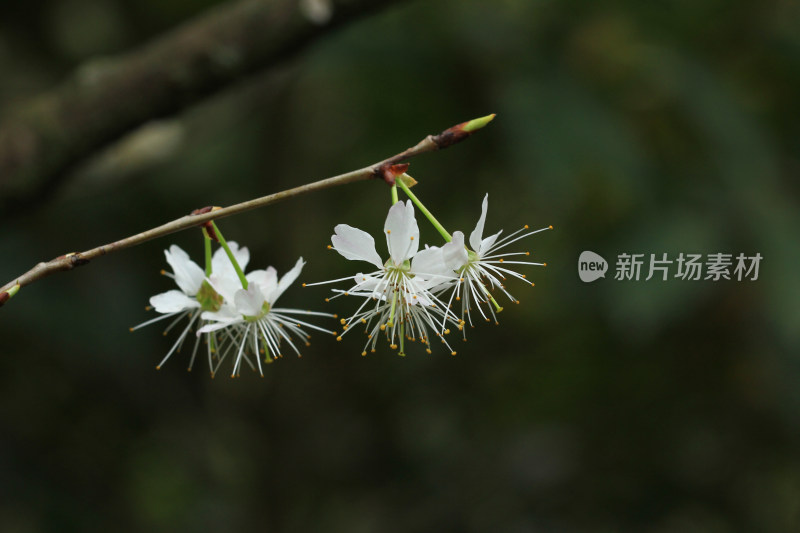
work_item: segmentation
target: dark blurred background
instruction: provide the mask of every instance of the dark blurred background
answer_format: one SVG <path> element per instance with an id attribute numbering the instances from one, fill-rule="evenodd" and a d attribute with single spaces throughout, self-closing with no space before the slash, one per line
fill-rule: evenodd
<path id="1" fill-rule="evenodd" d="M 289 356 L 267 368 L 263 379 L 248 371 L 240 379 L 210 378 L 202 360 L 187 374 L 185 352 L 154 371 L 171 344 L 157 325 L 129 334 L 128 328 L 153 316 L 144 310 L 149 296 L 174 286 L 157 272 L 166 265 L 162 251 L 174 242 L 202 261 L 202 239 L 191 231 L 142 245 L 26 287 L 0 311 L 0 527 L 8 532 L 142 530 L 630 532 L 794 532 L 800 529 L 800 318 L 798 179 L 800 164 L 800 4 L 786 1 L 415 1 L 405 3 L 331 34 L 282 67 L 246 80 L 173 118 L 151 123 L 84 164 L 60 186 L 1 225 L 2 283 L 44 259 L 125 237 L 209 204 L 226 205 L 373 163 L 457 122 L 496 111 L 497 119 L 478 135 L 446 151 L 416 158 L 409 172 L 421 182 L 414 190 L 449 229 L 472 230 L 485 192 L 491 198 L 486 231 L 555 225 L 521 246 L 549 266 L 526 271 L 536 287 L 507 284 L 522 305 L 506 307 L 499 326 L 480 324 L 452 358 L 444 349 L 400 358 L 386 347 L 363 359 L 357 334 L 340 343 L 316 334 L 300 360 Z M 133 49 L 210 7 L 214 1 L 33 0 L 5 2 L 0 9 L 0 102 L 6 111 L 93 60 Z M 377 234 L 390 202 L 386 185 L 368 181 L 288 201 L 222 221 L 226 236 L 251 248 L 251 268 L 289 269 L 300 255 L 309 260 L 300 280 L 309 282 L 349 275 L 358 266 L 325 249 L 335 224 L 344 222 Z M 577 279 L 577 257 L 590 249 L 613 261 L 618 253 L 760 253 L 763 257 L 758 281 L 614 281 L 613 275 L 589 285 Z M 282 297 L 282 304 L 347 312 L 355 303 L 323 304 L 328 288 L 295 286 Z M 435 231 L 421 220 L 423 240 L 439 245 Z"/>

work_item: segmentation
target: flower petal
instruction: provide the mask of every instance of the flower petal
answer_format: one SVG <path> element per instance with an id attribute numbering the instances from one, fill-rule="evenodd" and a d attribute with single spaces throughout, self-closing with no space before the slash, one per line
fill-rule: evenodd
<path id="1" fill-rule="evenodd" d="M 453 273 L 451 269 L 446 265 L 442 249 L 437 247 L 431 247 L 418 252 L 414 257 L 411 265 L 410 272 L 421 278 L 426 279 L 443 276 L 452 277 Z"/>
<path id="2" fill-rule="evenodd" d="M 176 283 L 183 293 L 189 296 L 195 296 L 199 290 L 205 276 L 204 270 L 191 260 L 186 252 L 176 245 L 171 245 L 169 250 L 165 250 L 166 260 L 172 268 L 175 278 Z"/>
<path id="3" fill-rule="evenodd" d="M 270 304 L 274 304 L 275 302 L 280 296 L 297 278 L 301 272 L 303 267 L 305 264 L 302 257 L 300 257 L 293 268 L 281 277 L 276 290 L 269 300 Z"/>
<path id="4" fill-rule="evenodd" d="M 234 301 L 237 311 L 244 316 L 260 316 L 265 299 L 256 282 L 249 285 L 247 290 L 243 289 L 238 290 L 234 297 Z"/>
<path id="5" fill-rule="evenodd" d="M 400 265 L 406 260 L 412 258 L 416 253 L 419 247 L 419 229 L 414 216 L 414 207 L 410 200 L 405 203 L 399 202 L 395 203 L 390 209 L 385 222 L 384 230 L 390 255 L 395 265 Z"/>
<path id="6" fill-rule="evenodd" d="M 473 251 L 478 252 L 480 248 L 488 206 L 488 192 L 484 198 L 482 204 L 482 212 L 478 222 L 470 237 L 470 245 Z"/>
<path id="7" fill-rule="evenodd" d="M 232 276 L 228 275 L 213 274 L 207 278 L 208 282 L 217 293 L 222 296 L 226 303 L 233 304 L 235 294 L 238 290 L 242 289 L 242 285 L 234 271 Z"/>
<path id="8" fill-rule="evenodd" d="M 450 269 L 455 271 L 463 267 L 468 261 L 468 254 L 464 244 L 464 234 L 460 231 L 456 231 L 452 234 L 452 238 L 451 242 L 445 244 L 442 248 L 444 259 L 445 262 Z"/>
<path id="9" fill-rule="evenodd" d="M 246 275 L 248 282 L 257 284 L 262 293 L 269 302 L 270 295 L 277 289 L 278 283 L 278 278 L 276 269 L 270 266 L 265 270 L 256 270 L 251 272 Z"/>
<path id="10" fill-rule="evenodd" d="M 483 256 L 489 253 L 492 247 L 499 237 L 503 230 L 500 230 L 499 232 L 482 240 L 479 249 L 475 251 L 477 251 L 479 256 Z"/>
<path id="11" fill-rule="evenodd" d="M 369 262 L 379 268 L 384 265 L 375 249 L 375 243 L 373 237 L 362 230 L 355 228 L 345 224 L 339 224 L 334 229 L 336 234 L 331 237 L 331 241 L 335 250 L 348 260 L 361 260 Z"/>
<path id="12" fill-rule="evenodd" d="M 212 257 L 212 274 L 236 278 L 237 276 L 234 268 L 224 249 L 220 247 L 215 252 Z M 244 273 L 250 258 L 250 253 L 248 247 L 241 247 L 234 241 L 228 241 L 228 245 L 236 260 Z"/>
<path id="13" fill-rule="evenodd" d="M 189 309 L 200 307 L 200 305 L 195 299 L 188 296 L 183 292 L 176 290 L 170 290 L 170 291 L 152 296 L 149 301 L 151 306 L 159 313 L 174 313 Z"/>

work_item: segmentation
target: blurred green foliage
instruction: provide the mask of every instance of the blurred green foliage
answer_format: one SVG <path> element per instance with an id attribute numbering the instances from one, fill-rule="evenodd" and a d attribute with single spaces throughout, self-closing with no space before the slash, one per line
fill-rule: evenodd
<path id="1" fill-rule="evenodd" d="M 317 334 L 301 360 L 288 358 L 268 367 L 266 378 L 210 379 L 201 364 L 189 375 L 178 355 L 159 372 L 152 370 L 171 344 L 153 328 L 130 334 L 126 329 L 150 317 L 143 309 L 149 296 L 170 288 L 162 252 L 173 241 L 201 260 L 201 235 L 187 232 L 104 258 L 89 266 L 30 285 L 2 310 L 0 374 L 0 521 L 4 531 L 183 530 L 361 531 L 794 532 L 800 527 L 800 295 L 798 228 L 800 6 L 786 1 L 450 1 L 409 3 L 335 33 L 281 69 L 250 79 L 88 164 L 50 197 L 0 228 L 3 281 L 50 257 L 112 241 L 210 204 L 225 205 L 366 165 L 458 122 L 495 111 L 499 117 L 465 144 L 415 160 L 409 172 L 420 182 L 415 191 L 450 230 L 472 231 L 485 192 L 491 197 L 486 231 L 555 225 L 529 242 L 533 256 L 549 264 L 528 274 L 537 287 L 508 283 L 523 304 L 506 308 L 499 326 L 476 327 L 455 358 L 442 351 L 399 358 L 387 349 L 363 359 L 355 337 L 338 343 Z M 209 1 L 42 0 L 5 3 L 0 10 L 0 103 L 6 110 L 90 60 L 133 48 L 213 4 Z M 378 182 L 359 184 L 293 200 L 222 222 L 227 237 L 251 247 L 253 267 L 290 268 L 300 254 L 308 260 L 301 282 L 351 275 L 355 265 L 324 249 L 337 222 L 378 232 L 389 204 L 388 190 Z M 764 258 L 757 282 L 579 282 L 576 257 L 588 248 L 612 260 L 619 253 L 760 252 Z M 296 288 L 285 294 L 287 306 L 324 308 L 325 288 Z M 438 245 L 436 232 L 421 221 L 424 241 Z"/>

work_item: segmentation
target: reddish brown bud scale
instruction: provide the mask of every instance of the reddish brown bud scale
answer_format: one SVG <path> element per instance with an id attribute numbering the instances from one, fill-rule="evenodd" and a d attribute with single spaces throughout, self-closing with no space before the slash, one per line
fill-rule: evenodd
<path id="1" fill-rule="evenodd" d="M 190 214 L 190 215 L 194 216 L 207 213 L 212 211 L 214 208 L 214 206 L 207 206 L 205 207 L 193 210 Z"/>
<path id="2" fill-rule="evenodd" d="M 0 294 L 0 307 L 4 305 L 10 298 L 10 294 L 6 291 L 5 291 L 1 293 Z"/>

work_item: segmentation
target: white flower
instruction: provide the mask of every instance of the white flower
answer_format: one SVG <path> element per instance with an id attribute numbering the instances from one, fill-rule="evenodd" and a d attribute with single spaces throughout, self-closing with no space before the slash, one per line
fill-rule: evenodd
<path id="1" fill-rule="evenodd" d="M 355 321 L 364 324 L 368 339 L 362 355 L 366 355 L 367 346 L 374 351 L 378 336 L 383 331 L 393 350 L 400 346 L 400 354 L 404 356 L 404 340 L 418 340 L 429 346 L 428 327 L 436 332 L 440 325 L 449 322 L 460 325 L 457 319 L 437 297 L 435 293 L 455 278 L 445 262 L 442 248 L 427 248 L 419 251 L 419 232 L 412 203 L 397 202 L 390 209 L 383 227 L 390 258 L 384 262 L 376 251 L 374 239 L 366 232 L 345 224 L 336 225 L 331 247 L 347 259 L 366 261 L 378 269 L 368 274 L 359 273 L 353 278 L 355 285 L 347 291 L 336 290 L 341 295 L 350 295 L 364 298 L 364 302 L 349 318 L 340 320 L 346 333 Z M 337 282 L 352 279 L 348 278 L 321 283 Z"/>
<path id="2" fill-rule="evenodd" d="M 199 321 L 201 311 L 211 311 L 219 309 L 222 303 L 222 297 L 205 282 L 205 273 L 201 267 L 191 260 L 186 252 L 176 245 L 172 245 L 165 253 L 167 261 L 172 269 L 172 273 L 162 271 L 163 274 L 174 279 L 180 290 L 172 290 L 152 296 L 149 301 L 153 309 L 163 315 L 142 323 L 130 329 L 132 331 L 159 321 L 175 317 L 165 330 L 165 335 L 185 317 L 190 319 L 169 351 L 156 368 L 160 369 L 173 353 L 179 352 L 190 331 Z M 236 275 L 223 249 L 218 249 L 212 257 L 212 269 L 227 275 L 229 271 Z M 207 346 L 209 365 L 213 372 L 212 358 L 217 347 L 225 346 L 225 338 L 206 335 L 205 341 Z M 230 242 L 229 246 L 240 264 L 246 265 L 249 260 L 249 252 L 247 248 L 240 248 L 236 242 Z M 187 370 L 192 369 L 199 348 L 200 338 L 195 344 Z"/>
<path id="3" fill-rule="evenodd" d="M 263 376 L 260 354 L 265 354 L 267 363 L 281 356 L 281 342 L 285 341 L 297 354 L 301 355 L 291 335 L 295 336 L 308 346 L 310 336 L 301 328 L 305 327 L 329 333 L 334 332 L 297 319 L 296 315 L 335 316 L 328 313 L 323 313 L 284 308 L 274 308 L 275 303 L 282 294 L 297 278 L 305 263 L 301 257 L 292 269 L 279 279 L 274 268 L 253 271 L 246 275 L 247 289 L 243 288 L 241 282 L 233 269 L 212 274 L 208 279 L 209 284 L 224 300 L 218 310 L 203 312 L 202 317 L 208 323 L 198 330 L 198 335 L 223 330 L 230 341 L 225 350 L 221 351 L 217 368 L 229 354 L 236 352 L 232 376 L 238 375 L 243 360 L 255 369 L 248 356 L 256 358 L 259 373 Z"/>
<path id="4" fill-rule="evenodd" d="M 475 228 L 470 235 L 469 242 L 471 250 L 465 246 L 463 233 L 459 231 L 453 232 L 452 241 L 442 247 L 445 261 L 457 273 L 458 277 L 448 305 L 455 299 L 462 302 L 462 321 L 465 316 L 472 326 L 471 310 L 476 308 L 486 321 L 492 319 L 497 322 L 496 312 L 500 312 L 502 308 L 494 299 L 489 291 L 497 287 L 516 304 L 520 302 L 506 290 L 503 283 L 506 274 L 520 279 L 532 286 L 535 285 L 526 279 L 526 276 L 506 267 L 510 265 L 526 265 L 545 266 L 547 264 L 527 261 L 509 261 L 505 258 L 517 256 L 530 256 L 529 252 L 496 253 L 501 249 L 521 239 L 552 228 L 551 226 L 537 230 L 526 232 L 530 227 L 526 226 L 501 239 L 502 230 L 484 239 L 483 234 L 488 205 L 488 193 L 483 199 L 481 215 Z"/>

